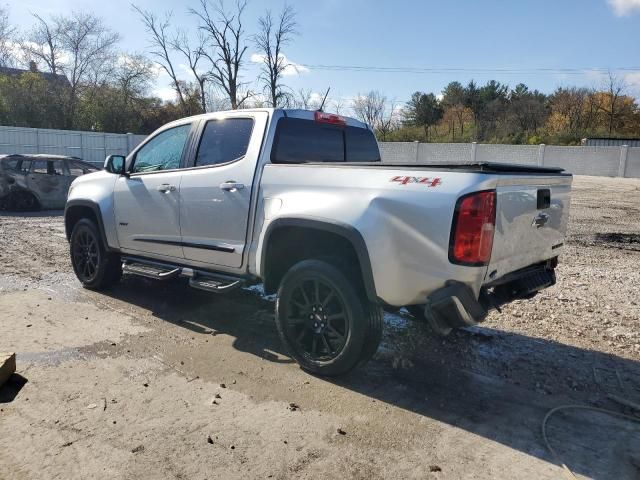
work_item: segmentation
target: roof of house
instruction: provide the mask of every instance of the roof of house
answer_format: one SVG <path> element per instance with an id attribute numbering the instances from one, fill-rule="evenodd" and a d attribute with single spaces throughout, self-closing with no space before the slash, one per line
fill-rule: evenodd
<path id="1" fill-rule="evenodd" d="M 56 81 L 62 81 L 68 84 L 68 80 L 66 76 L 62 74 L 54 74 L 50 72 L 42 72 L 38 70 L 23 69 L 8 67 L 0 67 L 0 75 L 17 76 L 21 75 L 25 73 L 37 73 L 43 76 L 46 80 L 51 82 Z"/>

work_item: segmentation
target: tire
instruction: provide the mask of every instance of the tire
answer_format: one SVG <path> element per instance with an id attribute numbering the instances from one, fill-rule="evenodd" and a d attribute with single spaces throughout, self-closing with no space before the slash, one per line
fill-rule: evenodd
<path id="1" fill-rule="evenodd" d="M 106 251 L 96 225 L 91 219 L 82 218 L 74 225 L 70 239 L 70 256 L 74 271 L 78 279 L 85 288 L 95 290 L 107 288 L 118 282 L 122 274 L 120 259 L 118 255 Z"/>
<path id="2" fill-rule="evenodd" d="M 452 332 L 453 328 L 446 325 L 442 325 L 434 320 L 433 321 L 429 319 L 425 316 L 424 311 L 425 305 L 412 305 L 405 307 L 413 317 L 418 322 L 426 324 L 435 335 L 442 337 L 446 337 Z"/>
<path id="3" fill-rule="evenodd" d="M 377 305 L 371 304 L 350 277 L 339 268 L 324 260 L 310 259 L 295 264 L 285 275 L 280 284 L 276 306 L 276 324 L 280 338 L 290 354 L 304 370 L 320 375 L 333 376 L 344 374 L 369 360 L 377 350 L 382 334 L 383 316 L 382 309 Z"/>

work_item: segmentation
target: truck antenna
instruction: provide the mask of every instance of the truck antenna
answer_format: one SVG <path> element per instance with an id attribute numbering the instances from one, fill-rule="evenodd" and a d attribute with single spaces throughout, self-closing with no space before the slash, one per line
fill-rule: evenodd
<path id="1" fill-rule="evenodd" d="M 322 112 L 323 110 L 324 105 L 328 95 L 331 87 L 328 87 L 326 92 L 324 96 L 321 104 L 319 108 L 318 107 L 318 111 Z"/>

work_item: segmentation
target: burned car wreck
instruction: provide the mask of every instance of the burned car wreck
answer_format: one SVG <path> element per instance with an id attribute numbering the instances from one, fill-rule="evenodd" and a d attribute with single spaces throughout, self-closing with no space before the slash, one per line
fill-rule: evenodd
<path id="1" fill-rule="evenodd" d="M 79 176 L 100 170 L 98 168 L 75 157 L 44 154 L 31 154 L 27 155 L 15 154 L 0 156 L 0 210 L 29 211 L 44 209 L 55 209 L 64 208 L 69 188 L 74 179 Z"/>

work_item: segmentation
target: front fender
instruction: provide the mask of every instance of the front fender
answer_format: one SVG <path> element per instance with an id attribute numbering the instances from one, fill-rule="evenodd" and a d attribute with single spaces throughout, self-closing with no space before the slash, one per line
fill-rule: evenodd
<path id="1" fill-rule="evenodd" d="M 65 217 L 70 208 L 74 206 L 83 206 L 91 208 L 95 214 L 100 224 L 99 227 L 107 248 L 112 249 L 119 249 L 120 246 L 118 240 L 115 219 L 113 197 L 113 193 L 116 181 L 119 176 L 103 171 L 85 175 L 76 179 L 70 187 L 67 201 L 65 209 Z M 71 233 L 67 231 L 67 236 Z"/>

